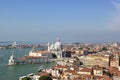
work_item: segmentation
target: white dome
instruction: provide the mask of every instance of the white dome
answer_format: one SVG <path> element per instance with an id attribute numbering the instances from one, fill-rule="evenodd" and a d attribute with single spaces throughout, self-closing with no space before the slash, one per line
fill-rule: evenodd
<path id="1" fill-rule="evenodd" d="M 57 50 L 61 50 L 62 44 L 62 43 L 58 41 L 54 44 L 54 48 Z"/>

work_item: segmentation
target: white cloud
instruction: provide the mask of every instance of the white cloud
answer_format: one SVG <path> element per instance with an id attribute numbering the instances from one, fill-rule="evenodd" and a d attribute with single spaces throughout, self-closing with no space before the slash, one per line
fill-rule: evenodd
<path id="1" fill-rule="evenodd" d="M 114 14 L 113 17 L 109 23 L 108 22 L 107 29 L 110 31 L 120 31 L 120 2 L 112 1 L 113 5 L 117 11 L 115 12 L 117 12 L 115 16 Z"/>

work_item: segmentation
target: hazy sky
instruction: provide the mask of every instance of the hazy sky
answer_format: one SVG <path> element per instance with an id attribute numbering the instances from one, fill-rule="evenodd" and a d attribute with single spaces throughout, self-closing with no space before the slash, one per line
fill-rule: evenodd
<path id="1" fill-rule="evenodd" d="M 0 0 L 0 40 L 4 40 L 21 41 L 36 41 L 45 42 L 54 41 L 57 37 L 61 37 L 62 42 L 120 42 L 120 0 Z"/>

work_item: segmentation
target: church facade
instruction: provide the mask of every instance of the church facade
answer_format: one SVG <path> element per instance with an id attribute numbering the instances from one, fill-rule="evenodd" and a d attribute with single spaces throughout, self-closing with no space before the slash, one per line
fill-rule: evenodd
<path id="1" fill-rule="evenodd" d="M 51 44 L 49 42 L 48 45 L 48 52 L 52 53 L 56 55 L 57 59 L 62 59 L 62 55 L 63 51 L 62 47 L 62 43 L 61 43 L 59 38 L 58 37 L 56 42 Z"/>

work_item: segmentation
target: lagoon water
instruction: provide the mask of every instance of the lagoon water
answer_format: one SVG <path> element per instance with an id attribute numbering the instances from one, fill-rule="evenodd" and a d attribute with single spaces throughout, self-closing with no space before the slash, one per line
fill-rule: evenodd
<path id="1" fill-rule="evenodd" d="M 33 64 L 28 64 L 20 65 L 10 66 L 6 66 L 8 62 L 8 60 L 11 54 L 12 54 L 16 57 L 20 57 L 24 55 L 28 55 L 28 54 L 31 49 L 31 48 L 26 49 L 22 49 L 18 48 L 19 49 L 8 49 L 0 50 L 0 80 L 19 80 L 17 79 L 21 76 L 23 76 L 27 74 L 37 72 L 40 66 L 44 66 L 45 68 L 53 66 L 53 64 L 56 64 L 54 63 L 47 63 Z"/>

